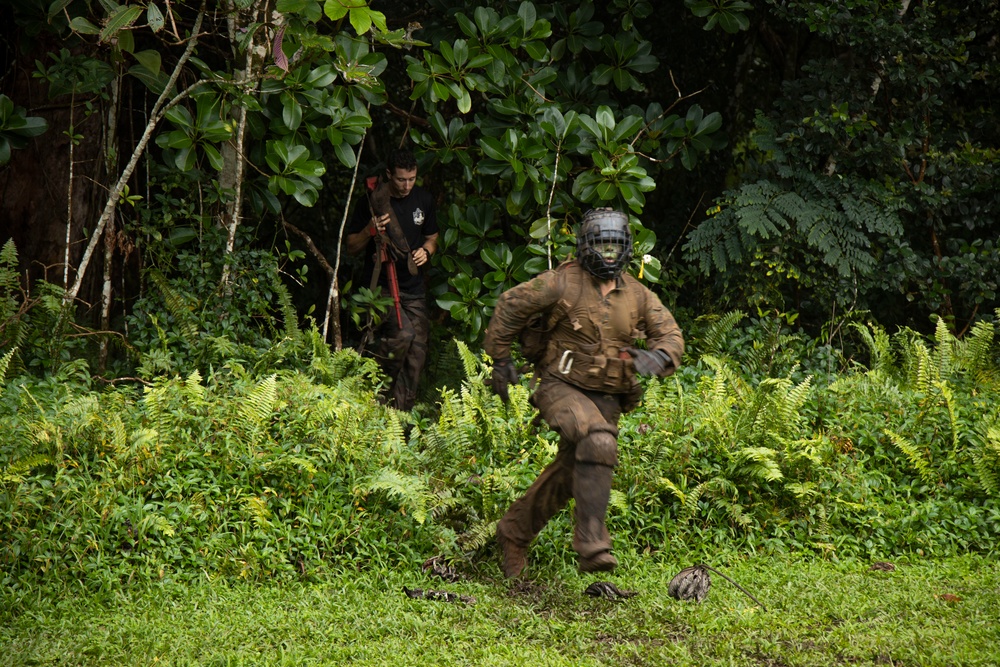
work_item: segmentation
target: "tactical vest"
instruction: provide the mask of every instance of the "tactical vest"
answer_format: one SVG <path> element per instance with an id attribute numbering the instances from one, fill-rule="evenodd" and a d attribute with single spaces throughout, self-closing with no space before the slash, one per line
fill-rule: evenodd
<path id="1" fill-rule="evenodd" d="M 537 365 L 540 369 L 583 389 L 617 394 L 634 392 L 638 388 L 630 355 L 624 350 L 642 335 L 638 328 L 639 317 L 638 308 L 644 297 L 642 284 L 627 275 L 622 276 L 624 299 L 615 301 L 616 307 L 608 310 L 590 275 L 575 262 L 568 262 L 557 269 L 563 283 L 562 296 L 549 316 L 547 342 L 544 353 Z"/>

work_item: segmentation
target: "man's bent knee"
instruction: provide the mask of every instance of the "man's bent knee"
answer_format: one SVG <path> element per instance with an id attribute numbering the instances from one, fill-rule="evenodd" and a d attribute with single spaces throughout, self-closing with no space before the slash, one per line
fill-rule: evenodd
<path id="1" fill-rule="evenodd" d="M 585 437 L 576 444 L 575 461 L 582 463 L 589 463 L 615 467 L 617 463 L 618 448 L 617 443 L 617 429 L 610 424 L 604 425 L 593 425 Z"/>

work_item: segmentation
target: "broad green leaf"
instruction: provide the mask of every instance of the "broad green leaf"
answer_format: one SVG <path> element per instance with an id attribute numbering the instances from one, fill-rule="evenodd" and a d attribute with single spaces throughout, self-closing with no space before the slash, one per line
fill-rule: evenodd
<path id="1" fill-rule="evenodd" d="M 225 163 L 219 151 L 212 144 L 202 143 L 202 149 L 204 150 L 210 164 L 216 171 L 222 171 L 225 165 Z"/>
<path id="2" fill-rule="evenodd" d="M 178 169 L 182 171 L 191 171 L 196 165 L 196 153 L 193 146 L 189 146 L 181 149 L 175 154 L 175 164 Z"/>
<path id="3" fill-rule="evenodd" d="M 161 57 L 158 51 L 150 49 L 138 52 L 133 54 L 139 64 L 153 74 L 159 74 L 161 67 Z"/>
<path id="4" fill-rule="evenodd" d="M 179 226 L 171 229 L 166 241 L 171 245 L 175 246 L 179 246 L 198 238 L 198 232 L 195 228 L 188 226 Z"/>
<path id="5" fill-rule="evenodd" d="M 371 29 L 372 21 L 371 10 L 367 7 L 352 7 L 349 12 L 350 23 L 359 36 L 364 35 Z"/>
<path id="6" fill-rule="evenodd" d="M 74 0 L 55 0 L 49 7 L 47 15 L 50 21 L 57 15 L 62 13 L 64 9 L 70 5 Z"/>
<path id="7" fill-rule="evenodd" d="M 350 145 L 345 142 L 334 145 L 335 154 L 342 165 L 348 168 L 354 168 L 356 161 L 356 156 Z"/>
<path id="8" fill-rule="evenodd" d="M 297 130 L 301 123 L 303 111 L 301 106 L 292 94 L 286 93 L 282 95 L 282 122 L 291 130 Z"/>
<path id="9" fill-rule="evenodd" d="M 535 24 L 537 16 L 535 6 L 530 2 L 526 1 L 521 3 L 517 13 L 521 21 L 524 33 L 527 34 Z"/>
<path id="10" fill-rule="evenodd" d="M 139 6 L 126 6 L 119 9 L 108 21 L 100 32 L 100 41 L 106 41 L 123 29 L 132 25 L 143 12 L 143 8 Z"/>
<path id="11" fill-rule="evenodd" d="M 324 12 L 328 18 L 334 21 L 338 21 L 348 14 L 349 8 L 349 4 L 343 0 L 326 0 L 324 7 Z"/>
<path id="12" fill-rule="evenodd" d="M 469 91 L 464 88 L 460 88 L 461 94 L 456 100 L 458 109 L 462 114 L 468 113 L 471 109 L 472 100 Z"/>
<path id="13" fill-rule="evenodd" d="M 133 33 L 128 30 L 124 30 L 118 32 L 114 38 L 116 48 L 121 52 L 130 53 L 134 52 L 134 40 Z"/>
<path id="14" fill-rule="evenodd" d="M 457 13 L 455 17 L 461 31 L 469 37 L 475 37 L 477 34 L 477 30 L 475 25 L 468 17 L 461 13 Z"/>
<path id="15" fill-rule="evenodd" d="M 185 107 L 178 105 L 170 109 L 164 114 L 166 118 L 176 125 L 186 128 L 194 128 L 194 120 L 190 113 Z"/>
<path id="16" fill-rule="evenodd" d="M 70 28 L 74 31 L 82 34 L 95 35 L 101 33 L 100 29 L 84 17 L 77 16 L 72 19 L 70 23 Z"/>
<path id="17" fill-rule="evenodd" d="M 545 44 L 540 41 L 531 40 L 523 43 L 522 46 L 531 58 L 537 61 L 544 61 L 548 59 L 548 50 Z"/>
<path id="18" fill-rule="evenodd" d="M 614 130 L 616 123 L 614 114 L 609 107 L 601 105 L 598 109 L 595 115 L 595 119 L 600 126 L 608 130 Z"/>
<path id="19" fill-rule="evenodd" d="M 697 127 L 696 134 L 713 133 L 720 129 L 722 125 L 722 118 L 720 112 L 714 112 L 706 116 L 705 116 Z"/>
<path id="20" fill-rule="evenodd" d="M 137 64 L 128 69 L 128 73 L 141 81 L 149 90 L 158 95 L 164 90 L 169 80 L 169 76 L 161 71 L 155 75 L 143 66 Z"/>
<path id="21" fill-rule="evenodd" d="M 147 23 L 153 32 L 157 32 L 164 27 L 164 17 L 161 11 L 155 3 L 150 2 L 147 8 Z"/>

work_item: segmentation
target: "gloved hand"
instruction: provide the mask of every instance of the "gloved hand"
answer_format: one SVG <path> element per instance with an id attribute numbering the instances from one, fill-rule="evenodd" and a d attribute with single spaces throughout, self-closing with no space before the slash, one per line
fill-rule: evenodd
<path id="1" fill-rule="evenodd" d="M 639 375 L 649 375 L 664 376 L 666 372 L 673 367 L 674 363 L 670 356 L 664 350 L 646 350 L 630 347 L 625 350 L 634 358 L 634 363 L 636 371 Z"/>
<path id="2" fill-rule="evenodd" d="M 519 379 L 518 373 L 510 357 L 494 360 L 492 375 L 490 384 L 492 389 L 501 399 L 503 403 L 509 402 L 508 386 L 517 383 Z"/>

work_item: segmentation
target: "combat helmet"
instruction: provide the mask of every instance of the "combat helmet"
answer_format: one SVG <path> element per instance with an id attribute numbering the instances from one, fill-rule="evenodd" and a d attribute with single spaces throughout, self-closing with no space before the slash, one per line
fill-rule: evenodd
<path id="1" fill-rule="evenodd" d="M 608 208 L 591 209 L 584 215 L 577 234 L 577 259 L 582 267 L 600 280 L 610 280 L 616 278 L 630 261 L 632 252 L 632 236 L 630 230 L 628 217 L 625 213 Z"/>

